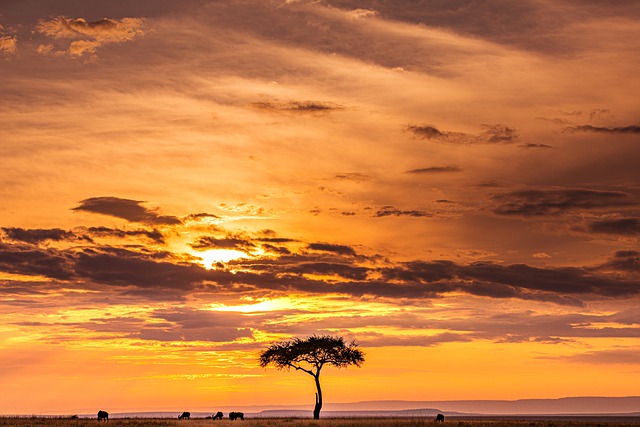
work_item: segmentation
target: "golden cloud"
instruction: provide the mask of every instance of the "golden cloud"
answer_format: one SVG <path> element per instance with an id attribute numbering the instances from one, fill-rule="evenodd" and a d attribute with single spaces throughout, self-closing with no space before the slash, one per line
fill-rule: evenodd
<path id="1" fill-rule="evenodd" d="M 49 20 L 41 20 L 35 29 L 40 33 L 55 39 L 73 39 L 63 50 L 53 52 L 57 55 L 67 55 L 75 57 L 79 57 L 85 54 L 95 55 L 97 49 L 106 43 L 121 43 L 130 41 L 137 37 L 144 35 L 142 28 L 144 24 L 144 20 L 140 18 L 124 18 L 120 20 L 105 18 L 95 21 L 87 21 L 83 18 L 68 18 L 60 16 Z M 45 50 L 38 49 L 38 53 L 51 53 L 51 49 Z"/>

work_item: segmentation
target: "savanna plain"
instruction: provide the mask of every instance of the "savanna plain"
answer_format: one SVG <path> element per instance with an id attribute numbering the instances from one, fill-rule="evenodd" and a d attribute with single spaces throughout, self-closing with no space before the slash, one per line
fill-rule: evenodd
<path id="1" fill-rule="evenodd" d="M 135 418 L 131 419 L 112 419 L 107 422 L 109 427 L 210 427 L 212 424 L 217 427 L 230 427 L 238 424 L 242 427 L 395 427 L 421 427 L 441 425 L 453 427 L 577 427 L 640 426 L 640 417 L 532 417 L 504 418 L 498 417 L 468 418 L 462 419 L 449 419 L 444 424 L 436 423 L 430 418 L 329 418 L 318 420 L 294 418 L 263 418 L 240 421 L 200 419 L 184 421 L 169 419 Z M 94 419 L 77 418 L 26 417 L 0 417 L 0 427 L 82 427 L 103 424 Z"/>

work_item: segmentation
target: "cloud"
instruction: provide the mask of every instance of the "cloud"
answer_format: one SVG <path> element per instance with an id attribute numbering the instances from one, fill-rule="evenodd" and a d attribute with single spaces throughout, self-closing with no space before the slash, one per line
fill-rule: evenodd
<path id="1" fill-rule="evenodd" d="M 73 258 L 68 254 L 59 252 L 53 249 L 42 249 L 29 245 L 11 245 L 0 243 L 0 270 L 9 273 L 49 277 L 54 279 L 65 280 L 72 279 L 75 275 L 73 271 Z"/>
<path id="2" fill-rule="evenodd" d="M 91 227 L 86 229 L 89 234 L 96 237 L 114 237 L 118 238 L 133 237 L 145 237 L 157 243 L 161 244 L 165 243 L 164 235 L 158 230 L 155 229 L 149 230 L 140 229 L 136 230 L 126 230 L 114 229 L 106 227 Z"/>
<path id="3" fill-rule="evenodd" d="M 131 222 L 137 222 L 155 225 L 176 225 L 182 223 L 177 217 L 160 215 L 155 211 L 146 208 L 140 205 L 146 202 L 108 196 L 104 197 L 94 197 L 80 201 L 80 205 L 72 209 L 78 211 L 83 211 L 108 215 L 124 219 Z"/>
<path id="4" fill-rule="evenodd" d="M 69 39 L 88 38 L 100 42 L 120 43 L 131 40 L 144 34 L 142 28 L 145 20 L 138 18 L 124 18 L 120 20 L 105 18 L 94 21 L 87 21 L 83 18 L 68 18 L 62 16 L 47 20 L 40 21 L 36 27 L 37 31 L 48 36 L 58 39 Z"/>
<path id="5" fill-rule="evenodd" d="M 393 206 L 384 206 L 375 212 L 373 216 L 376 217 L 381 217 L 394 216 L 398 217 L 402 216 L 417 217 L 432 217 L 433 214 L 425 211 L 419 210 L 404 210 L 398 209 Z"/>
<path id="6" fill-rule="evenodd" d="M 159 289 L 165 289 L 177 291 L 184 293 L 191 290 L 198 284 L 208 280 L 222 279 L 223 274 L 207 270 L 196 264 L 178 264 L 170 259 L 158 260 L 151 255 L 140 253 L 125 249 L 103 248 L 97 249 L 86 249 L 75 255 L 71 273 L 77 277 L 91 280 L 96 283 L 119 287 L 134 287 L 155 292 Z M 174 297 L 168 295 L 163 298 L 170 299 Z M 226 279 L 221 281 L 228 283 Z"/>
<path id="7" fill-rule="evenodd" d="M 417 261 L 404 264 L 398 267 L 381 270 L 383 277 L 393 282 L 429 284 L 432 290 L 438 292 L 464 291 L 475 295 L 488 296 L 498 298 L 512 297 L 516 298 L 546 300 L 573 305 L 582 305 L 574 296 L 591 294 L 615 297 L 639 294 L 640 290 L 633 278 L 617 277 L 597 274 L 592 269 L 575 267 L 559 268 L 539 268 L 522 264 L 502 265 L 490 262 L 479 262 L 463 265 L 445 260 L 441 261 Z M 534 294 L 526 294 L 532 290 Z"/>
<path id="8" fill-rule="evenodd" d="M 71 240 L 76 237 L 75 233 L 57 228 L 53 229 L 26 229 L 9 227 L 11 228 L 1 228 L 9 239 L 15 240 L 33 244 L 37 244 L 47 240 L 58 241 L 67 240 Z"/>
<path id="9" fill-rule="evenodd" d="M 610 261 L 600 267 L 600 269 L 607 270 L 611 270 L 615 272 L 626 272 L 634 274 L 640 274 L 640 252 L 633 250 L 624 250 L 622 251 L 617 251 Z"/>
<path id="10" fill-rule="evenodd" d="M 506 126 L 498 124 L 494 125 L 481 125 L 486 130 L 476 135 L 459 132 L 442 131 L 432 125 L 419 126 L 415 125 L 407 125 L 406 130 L 412 133 L 417 137 L 423 139 L 432 140 L 436 142 L 456 144 L 511 144 L 517 142 L 519 138 L 516 130 Z"/>
<path id="11" fill-rule="evenodd" d="M 640 134 L 640 125 L 633 125 L 621 127 L 600 127 L 588 125 L 580 125 L 582 126 L 568 127 L 563 130 L 566 132 L 572 133 L 579 132 L 605 133 L 612 134 Z"/>
<path id="12" fill-rule="evenodd" d="M 341 106 L 333 103 L 313 101 L 299 101 L 277 102 L 268 102 L 255 102 L 250 105 L 256 108 L 276 112 L 301 113 L 322 113 L 341 110 L 345 108 Z"/>
<path id="13" fill-rule="evenodd" d="M 344 245 L 333 244 L 323 243 L 312 243 L 307 246 L 310 250 L 333 253 L 341 255 L 353 256 L 357 255 L 355 251 L 352 247 Z"/>
<path id="14" fill-rule="evenodd" d="M 621 349 L 594 351 L 564 357 L 563 358 L 572 362 L 595 364 L 612 364 L 635 365 L 640 364 L 640 349 L 636 348 L 625 348 Z"/>
<path id="15" fill-rule="evenodd" d="M 334 176 L 334 178 L 340 180 L 344 180 L 358 182 L 364 182 L 372 180 L 372 178 L 370 175 L 356 172 L 353 172 L 349 173 L 339 173 Z"/>
<path id="16" fill-rule="evenodd" d="M 73 57 L 80 57 L 86 54 L 95 54 L 98 48 L 106 44 L 127 42 L 143 35 L 144 20 L 140 18 L 124 18 L 120 20 L 105 18 L 94 21 L 88 21 L 83 18 L 69 18 L 61 16 L 46 20 L 41 20 L 36 27 L 36 31 L 56 40 L 72 40 L 60 50 L 54 51 L 54 46 L 50 44 L 40 46 L 37 51 L 42 54 L 53 53 L 57 55 L 66 54 Z"/>
<path id="17" fill-rule="evenodd" d="M 583 22 L 594 22 L 625 18 L 631 20 L 638 17 L 637 10 L 629 7 L 630 3 L 623 1 L 611 5 L 598 2 L 580 2 L 571 0 L 560 3 L 525 0 L 516 3 L 506 0 L 496 0 L 489 3 L 454 0 L 443 2 L 435 2 L 427 0 L 413 0 L 410 4 L 378 1 L 331 0 L 326 3 L 348 10 L 357 7 L 375 9 L 381 20 L 396 21 L 429 28 L 440 28 L 448 32 L 517 48 L 523 50 L 559 55 L 588 48 L 582 40 L 588 37 L 584 30 L 593 32 L 593 26 L 579 26 Z"/>
<path id="18" fill-rule="evenodd" d="M 552 258 L 550 255 L 544 252 L 537 252 L 539 253 L 534 253 L 532 256 L 537 259 L 548 259 Z"/>
<path id="19" fill-rule="evenodd" d="M 441 166 L 421 168 L 417 169 L 408 170 L 404 173 L 415 174 L 434 174 L 445 173 L 458 172 L 463 171 L 458 166 L 452 165 L 446 166 Z"/>
<path id="20" fill-rule="evenodd" d="M 241 313 L 217 312 L 209 310 L 201 310 L 186 308 L 177 309 L 157 310 L 153 313 L 153 317 L 166 322 L 154 327 L 153 323 L 147 325 L 139 334 L 139 338 L 163 341 L 200 341 L 227 342 L 242 338 L 253 338 L 253 334 L 249 326 L 254 326 L 256 320 Z"/>
<path id="21" fill-rule="evenodd" d="M 238 294 L 294 292 L 310 295 L 343 295 L 360 298 L 415 299 L 441 298 L 450 293 L 462 293 L 486 298 L 532 300 L 570 306 L 583 306 L 585 297 L 619 298 L 640 295 L 638 251 L 620 251 L 604 264 L 590 267 L 535 267 L 524 264 L 505 265 L 494 262 L 477 262 L 463 264 L 448 260 L 425 261 L 419 260 L 393 264 L 390 260 L 375 256 L 359 257 L 353 246 L 321 242 L 308 243 L 278 236 L 271 230 L 263 230 L 256 233 L 237 235 L 227 232 L 225 237 L 201 236 L 191 246 L 198 249 L 219 248 L 239 248 L 245 250 L 261 246 L 271 249 L 268 256 L 239 259 L 211 270 L 205 268 L 186 255 L 141 245 L 132 245 L 130 239 L 150 239 L 160 242 L 165 236 L 156 230 L 121 230 L 104 227 L 79 228 L 72 232 L 61 229 L 38 229 L 4 228 L 5 236 L 16 243 L 0 242 L 0 271 L 15 275 L 42 276 L 49 279 L 69 282 L 96 292 L 107 292 L 120 298 L 157 301 L 182 301 L 192 294 Z M 93 198 L 82 202 L 85 209 L 132 220 L 164 218 L 155 213 L 151 214 L 136 201 L 112 198 Z M 76 239 L 86 235 L 95 239 L 86 238 L 87 244 L 81 247 L 40 247 L 40 242 Z M 290 248 L 273 246 L 273 244 L 297 243 Z M 533 257 L 547 259 L 547 254 L 540 252 Z M 399 211 L 398 215 L 412 215 L 411 211 Z M 101 237 L 109 238 L 108 245 L 100 242 Z"/>
<path id="22" fill-rule="evenodd" d="M 196 214 L 191 214 L 184 218 L 186 220 L 199 221 L 216 220 L 220 218 L 218 215 L 216 215 L 208 213 L 200 213 Z"/>
<path id="23" fill-rule="evenodd" d="M 366 280 L 369 270 L 370 269 L 363 267 L 357 267 L 341 263 L 319 262 L 311 262 L 309 263 L 302 263 L 289 267 L 286 271 L 292 273 L 303 274 L 339 276 L 348 280 Z"/>
<path id="24" fill-rule="evenodd" d="M 581 296 L 626 297 L 640 294 L 640 288 L 634 275 L 638 272 L 637 251 L 618 252 L 611 261 L 596 268 L 577 267 L 565 268 L 540 268 L 522 264 L 503 265 L 490 262 L 462 264 L 447 260 L 406 262 L 392 267 L 377 268 L 357 264 L 356 252 L 351 246 L 322 243 L 312 243 L 306 246 L 311 252 L 299 254 L 279 254 L 275 257 L 242 259 L 229 263 L 229 269 L 208 270 L 199 265 L 179 258 L 171 253 L 138 248 L 119 248 L 95 244 L 91 247 L 66 249 L 40 248 L 27 244 L 2 244 L 0 248 L 0 271 L 18 275 L 43 276 L 51 279 L 72 281 L 78 286 L 97 291 L 107 292 L 114 297 L 156 301 L 182 301 L 193 293 L 210 294 L 265 292 L 298 292 L 309 295 L 340 294 L 355 297 L 371 297 L 397 299 L 418 299 L 439 298 L 450 293 L 464 293 L 488 298 L 534 300 L 569 306 L 584 306 Z M 331 276 L 323 279 L 315 277 Z"/>
<path id="25" fill-rule="evenodd" d="M 101 46 L 101 43 L 96 41 L 78 40 L 80 41 L 74 41 L 70 43 L 68 50 L 68 54 L 72 56 L 81 56 L 85 54 L 85 53 L 92 54 L 96 52 L 97 48 Z"/>
<path id="26" fill-rule="evenodd" d="M 529 144 L 520 145 L 520 147 L 524 148 L 528 148 L 528 149 L 532 148 L 545 149 L 553 149 L 554 147 L 545 144 L 541 144 L 527 143 Z"/>
<path id="27" fill-rule="evenodd" d="M 346 12 L 347 16 L 348 16 L 354 19 L 360 19 L 373 17 L 378 16 L 378 12 L 375 10 L 359 8 L 352 10 Z"/>
<path id="28" fill-rule="evenodd" d="M 255 245 L 248 240 L 234 237 L 220 238 L 206 236 L 196 239 L 198 240 L 190 245 L 195 249 L 201 250 L 215 248 L 247 250 L 255 249 Z"/>
<path id="29" fill-rule="evenodd" d="M 638 204 L 629 193 L 617 191 L 607 191 L 580 189 L 560 189 L 556 190 L 525 190 L 512 192 L 495 196 L 494 199 L 500 204 L 492 210 L 496 214 L 508 216 L 515 215 L 528 217 L 533 216 L 558 215 L 573 210 L 591 210 L 616 207 L 632 206 Z"/>
<path id="30" fill-rule="evenodd" d="M 12 55 L 17 53 L 17 37 L 13 36 L 6 35 L 0 34 L 0 51 L 5 55 Z"/>
<path id="31" fill-rule="evenodd" d="M 634 217 L 627 217 L 623 218 L 607 219 L 591 222 L 588 226 L 589 231 L 598 233 L 633 236 L 640 235 L 640 218 Z"/>
<path id="32" fill-rule="evenodd" d="M 472 341 L 474 337 L 472 335 L 466 334 L 447 332 L 431 335 L 393 336 L 377 333 L 365 332 L 358 334 L 358 343 L 363 346 L 367 347 L 390 346 L 409 346 L 430 347 L 446 343 L 467 342 Z"/>

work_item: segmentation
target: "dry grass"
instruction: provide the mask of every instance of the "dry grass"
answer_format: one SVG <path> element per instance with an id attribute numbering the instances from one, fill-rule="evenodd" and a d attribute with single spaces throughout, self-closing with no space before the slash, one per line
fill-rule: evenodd
<path id="1" fill-rule="evenodd" d="M 502 419 L 498 418 L 492 419 L 449 419 L 444 424 L 436 423 L 431 419 L 420 419 L 398 418 L 389 419 L 371 418 L 355 418 L 333 419 L 329 418 L 316 421 L 310 419 L 276 418 L 249 419 L 242 421 L 193 419 L 189 420 L 136 418 L 138 419 L 112 419 L 105 423 L 92 419 L 81 418 L 77 419 L 64 418 L 26 417 L 17 418 L 11 417 L 0 417 L 0 427 L 147 427 L 437 427 L 609 427 L 640 427 L 640 418 L 594 418 L 574 419 L 556 418 Z"/>

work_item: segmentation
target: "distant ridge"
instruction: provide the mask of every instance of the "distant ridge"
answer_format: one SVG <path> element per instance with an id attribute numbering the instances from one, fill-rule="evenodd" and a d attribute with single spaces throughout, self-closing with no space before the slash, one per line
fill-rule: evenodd
<path id="1" fill-rule="evenodd" d="M 640 412 L 640 396 L 629 396 L 625 397 L 571 397 L 552 399 L 487 400 L 461 400 L 439 401 L 405 401 L 393 400 L 371 401 L 337 404 L 328 404 L 324 407 L 328 410 L 340 411 L 349 410 L 403 410 L 419 408 L 438 408 L 439 410 L 466 413 L 494 415 L 539 415 L 562 414 L 631 414 Z"/>
<path id="2" fill-rule="evenodd" d="M 602 415 L 640 417 L 640 396 L 629 396 L 627 397 L 570 397 L 553 399 L 487 400 L 407 401 L 403 400 L 385 400 L 344 403 L 325 403 L 321 414 L 326 417 L 354 417 L 358 416 L 379 417 L 429 417 L 439 412 L 449 416 L 506 415 L 518 416 L 523 415 Z M 230 411 L 242 411 L 250 417 L 311 417 L 312 405 L 236 405 L 232 406 L 222 405 L 218 407 L 214 405 L 208 410 L 201 408 L 183 408 L 191 411 L 193 417 L 203 418 L 220 410 L 226 414 Z M 158 412 L 120 412 L 116 410 L 110 412 L 112 417 L 144 417 L 173 418 L 180 414 L 182 410 Z"/>

